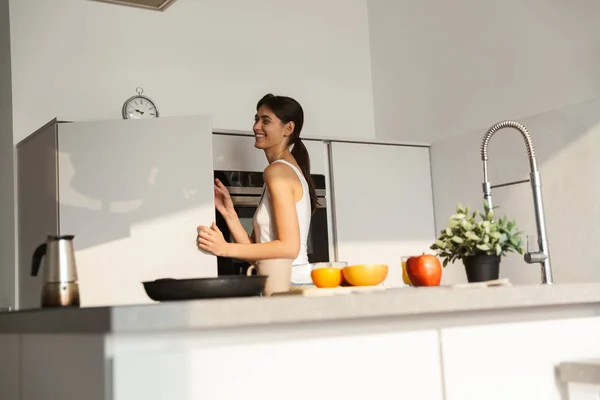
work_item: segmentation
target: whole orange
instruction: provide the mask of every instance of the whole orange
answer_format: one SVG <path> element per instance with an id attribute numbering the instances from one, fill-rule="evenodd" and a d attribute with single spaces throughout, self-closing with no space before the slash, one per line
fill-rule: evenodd
<path id="1" fill-rule="evenodd" d="M 318 268 L 311 271 L 311 278 L 316 287 L 321 288 L 332 288 L 340 286 L 342 282 L 342 273 L 341 269 L 330 267 L 326 267 L 322 268 Z"/>

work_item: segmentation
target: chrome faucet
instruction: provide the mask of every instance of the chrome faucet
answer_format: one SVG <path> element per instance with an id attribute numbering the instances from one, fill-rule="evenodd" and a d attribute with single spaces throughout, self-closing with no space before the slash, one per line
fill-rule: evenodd
<path id="1" fill-rule="evenodd" d="M 498 131 L 505 128 L 513 128 L 517 130 L 522 134 L 527 150 L 530 166 L 530 180 L 532 189 L 538 241 L 539 252 L 531 252 L 527 251 L 524 256 L 525 262 L 530 264 L 537 263 L 541 263 L 541 273 L 542 283 L 550 285 L 553 284 L 553 279 L 550 261 L 549 247 L 546 233 L 545 220 L 541 187 L 541 179 L 536 160 L 532 141 L 529 133 L 525 126 L 516 121 L 506 120 L 498 123 L 489 128 L 484 137 L 481 146 L 481 158 L 483 162 L 483 169 L 484 179 L 483 188 L 484 198 L 488 203 L 490 208 L 493 207 L 492 202 L 491 191 L 492 187 L 488 180 L 488 169 L 487 165 L 488 157 L 488 147 L 491 137 Z M 523 180 L 516 183 L 524 182 Z"/>

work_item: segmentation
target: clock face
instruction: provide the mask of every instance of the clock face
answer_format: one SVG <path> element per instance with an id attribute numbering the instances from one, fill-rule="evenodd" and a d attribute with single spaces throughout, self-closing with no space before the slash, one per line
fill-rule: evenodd
<path id="1" fill-rule="evenodd" d="M 123 113 L 124 118 L 131 119 L 154 118 L 158 117 L 158 112 L 157 108 L 152 101 L 145 97 L 141 96 L 136 96 L 131 99 L 126 103 L 124 108 Z"/>

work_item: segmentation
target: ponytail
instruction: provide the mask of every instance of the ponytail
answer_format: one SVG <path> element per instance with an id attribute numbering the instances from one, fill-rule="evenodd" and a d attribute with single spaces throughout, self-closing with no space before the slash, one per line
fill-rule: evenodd
<path id="1" fill-rule="evenodd" d="M 309 192 L 310 196 L 311 210 L 311 215 L 315 213 L 319 205 L 318 197 L 316 191 L 314 183 L 311 177 L 310 170 L 310 158 L 307 150 L 305 146 L 298 136 L 296 136 L 291 153 L 300 167 L 301 170 L 308 184 Z"/>

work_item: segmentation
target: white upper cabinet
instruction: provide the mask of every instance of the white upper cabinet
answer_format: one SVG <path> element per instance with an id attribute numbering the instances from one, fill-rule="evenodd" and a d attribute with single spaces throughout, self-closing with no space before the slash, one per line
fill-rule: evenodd
<path id="1" fill-rule="evenodd" d="M 255 140 L 253 136 L 246 136 L 222 134 L 213 134 L 213 162 L 214 170 L 237 171 L 254 171 L 259 172 L 264 170 L 268 164 L 264 151 L 254 148 Z"/>
<path id="2" fill-rule="evenodd" d="M 151 302 L 144 290 L 142 282 L 161 278 L 188 278 L 217 276 L 216 257 L 196 249 L 197 225 L 210 225 L 215 218 L 214 201 L 211 120 L 206 116 L 160 118 L 149 120 L 119 120 L 67 123 L 60 123 L 29 138 L 19 148 L 19 166 L 24 168 L 19 173 L 19 194 L 41 193 L 39 188 L 56 188 L 56 208 L 47 207 L 42 219 L 43 226 L 30 219 L 20 219 L 19 226 L 28 240 L 21 241 L 20 254 L 26 258 L 20 260 L 21 279 L 29 281 L 21 295 L 22 307 L 39 306 L 39 288 L 30 281 L 40 279 L 27 276 L 33 250 L 45 237 L 54 217 L 58 223 L 58 234 L 74 234 L 82 306 L 113 305 Z M 24 197 L 19 200 L 21 216 L 33 210 L 37 205 Z M 56 171 L 44 169 L 53 164 Z M 49 135 L 57 140 L 43 140 Z M 54 164 L 49 158 L 56 157 Z"/>
<path id="3" fill-rule="evenodd" d="M 333 191 L 334 195 L 333 202 L 337 242 L 337 260 L 352 263 L 387 263 L 391 269 L 385 283 L 391 285 L 402 285 L 401 257 L 427 252 L 435 237 L 434 219 L 429 154 L 429 148 L 389 145 L 331 142 Z"/>
<path id="4" fill-rule="evenodd" d="M 245 135 L 241 135 L 221 134 L 217 133 L 213 135 L 213 161 L 215 170 L 236 171 L 244 171 L 261 172 L 267 167 L 268 163 L 264 151 L 254 147 L 255 140 L 253 136 Z M 327 174 L 327 166 L 326 149 L 325 145 L 322 141 L 306 140 L 304 142 L 310 157 L 311 163 L 311 174 Z"/>
<path id="5" fill-rule="evenodd" d="M 327 177 L 329 175 L 328 166 L 327 151 L 327 147 L 323 141 L 304 140 L 303 142 L 309 154 L 311 166 L 311 174 L 316 174 L 323 175 Z"/>

